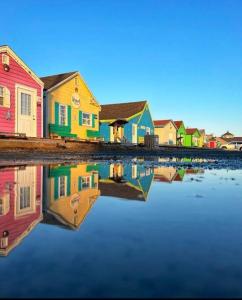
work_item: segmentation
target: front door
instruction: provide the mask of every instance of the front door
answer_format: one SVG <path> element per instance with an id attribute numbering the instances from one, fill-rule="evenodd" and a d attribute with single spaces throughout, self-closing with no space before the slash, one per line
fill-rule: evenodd
<path id="1" fill-rule="evenodd" d="M 37 124 L 36 107 L 37 91 L 32 89 L 30 89 L 23 87 L 17 86 L 16 89 L 16 94 L 17 98 L 16 105 L 16 132 L 19 133 L 25 133 L 27 136 L 32 137 L 36 137 L 37 135 Z"/>
<path id="2" fill-rule="evenodd" d="M 36 166 L 30 166 L 23 169 L 19 169 L 15 171 L 16 192 L 15 193 L 15 215 L 16 217 L 20 217 L 27 214 L 34 213 L 36 209 Z"/>
<path id="3" fill-rule="evenodd" d="M 137 124 L 132 124 L 132 143 L 137 144 Z"/>

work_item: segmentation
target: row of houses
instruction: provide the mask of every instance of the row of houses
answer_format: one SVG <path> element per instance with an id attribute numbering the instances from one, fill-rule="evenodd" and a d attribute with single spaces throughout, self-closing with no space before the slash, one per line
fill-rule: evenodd
<path id="1" fill-rule="evenodd" d="M 203 147 L 206 142 L 204 129 L 200 130 L 196 128 L 187 128 L 183 121 L 163 120 L 153 120 L 149 106 L 148 101 L 143 101 L 100 105 L 91 91 L 78 71 L 42 77 L 40 78 L 24 63 L 10 47 L 1 45 L 0 50 L 0 85 L 0 134 L 14 135 L 19 134 L 29 137 L 64 138 L 70 138 L 82 140 L 101 140 L 105 142 L 109 142 L 139 144 L 143 144 L 145 135 L 157 135 L 159 139 L 159 144 L 190 146 Z"/>
<path id="2" fill-rule="evenodd" d="M 68 166 L 67 165 L 33 166 L 6 168 L 0 169 L 0 256 L 7 256 L 35 227 L 35 226 L 41 222 L 50 226 L 57 226 L 66 229 L 75 230 L 79 228 L 100 196 L 109 197 L 120 200 L 147 201 L 151 185 L 153 181 L 164 183 L 181 182 L 185 176 L 190 174 L 195 175 L 202 172 L 198 169 L 188 169 L 169 167 L 164 167 L 150 168 L 138 163 L 126 164 L 118 163 L 106 164 L 84 163 Z"/>

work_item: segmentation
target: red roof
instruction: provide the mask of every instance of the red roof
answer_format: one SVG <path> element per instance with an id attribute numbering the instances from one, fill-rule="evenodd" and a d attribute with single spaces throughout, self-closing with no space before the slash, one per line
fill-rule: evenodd
<path id="1" fill-rule="evenodd" d="M 196 128 L 187 128 L 186 131 L 187 134 L 190 135 L 194 134 L 197 130 L 198 132 L 198 129 Z"/>
<path id="2" fill-rule="evenodd" d="M 178 129 L 179 129 L 183 122 L 184 121 L 174 121 L 175 124 Z"/>
<path id="3" fill-rule="evenodd" d="M 170 122 L 172 122 L 172 120 L 154 120 L 154 125 L 157 126 L 164 126 Z"/>

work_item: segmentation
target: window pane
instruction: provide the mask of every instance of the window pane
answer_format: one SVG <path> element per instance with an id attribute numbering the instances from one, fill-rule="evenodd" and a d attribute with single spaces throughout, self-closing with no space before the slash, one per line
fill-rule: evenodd
<path id="1" fill-rule="evenodd" d="M 66 125 L 67 122 L 65 121 L 67 120 L 66 113 L 66 106 L 62 105 L 60 105 L 60 125 Z"/>
<path id="2" fill-rule="evenodd" d="M 60 197 L 62 197 L 66 196 L 66 178 L 67 177 L 63 176 L 59 178 L 59 193 Z"/>
<path id="3" fill-rule="evenodd" d="M 31 95 L 23 93 L 21 93 L 21 115 L 25 115 L 30 116 L 31 114 Z"/>
<path id="4" fill-rule="evenodd" d="M 20 190 L 20 209 L 22 209 L 29 208 L 30 206 L 30 187 L 21 187 Z"/>

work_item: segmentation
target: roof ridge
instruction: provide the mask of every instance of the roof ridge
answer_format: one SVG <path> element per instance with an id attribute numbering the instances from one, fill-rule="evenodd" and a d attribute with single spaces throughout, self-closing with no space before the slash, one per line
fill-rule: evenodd
<path id="1" fill-rule="evenodd" d="M 42 76 L 39 78 L 46 78 L 56 76 L 58 76 L 70 74 L 78 73 L 78 71 L 69 71 L 71 72 L 60 73 L 46 76 Z"/>

